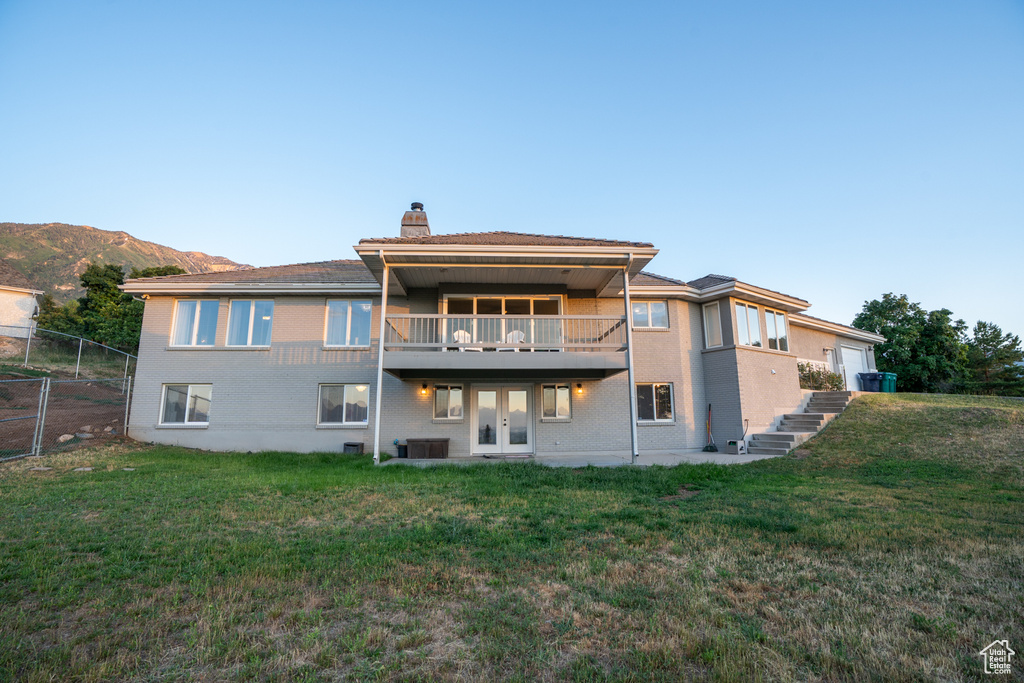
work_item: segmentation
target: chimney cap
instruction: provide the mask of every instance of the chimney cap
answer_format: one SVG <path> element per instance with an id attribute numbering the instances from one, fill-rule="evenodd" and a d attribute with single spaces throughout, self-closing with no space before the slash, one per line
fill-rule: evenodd
<path id="1" fill-rule="evenodd" d="M 422 211 L 424 207 L 423 203 L 419 202 L 412 202 L 411 206 L 411 210 L 416 211 Z"/>

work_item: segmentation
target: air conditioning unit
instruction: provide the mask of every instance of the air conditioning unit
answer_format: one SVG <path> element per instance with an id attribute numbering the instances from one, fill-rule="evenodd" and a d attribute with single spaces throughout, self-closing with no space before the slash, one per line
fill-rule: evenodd
<path id="1" fill-rule="evenodd" d="M 746 454 L 746 444 L 745 440 L 728 440 L 727 445 L 730 453 L 739 455 Z"/>

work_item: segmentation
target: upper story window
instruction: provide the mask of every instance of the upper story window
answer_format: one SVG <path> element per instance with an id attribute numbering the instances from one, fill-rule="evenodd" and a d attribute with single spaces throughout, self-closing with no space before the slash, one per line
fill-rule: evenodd
<path id="1" fill-rule="evenodd" d="M 723 344 L 721 320 L 719 303 L 715 302 L 707 304 L 703 307 L 704 317 L 705 342 L 706 348 L 718 347 Z"/>
<path id="2" fill-rule="evenodd" d="M 213 346 L 215 342 L 219 304 L 218 300 L 177 300 L 175 309 L 174 322 L 171 344 L 175 346 Z"/>
<path id="3" fill-rule="evenodd" d="M 667 329 L 669 325 L 667 302 L 663 301 L 640 302 L 634 301 L 632 304 L 632 323 L 634 328 L 656 328 Z"/>
<path id="4" fill-rule="evenodd" d="M 327 302 L 325 341 L 325 346 L 357 346 L 364 347 L 370 345 L 370 334 L 372 305 L 370 300 L 332 300 Z"/>
<path id="5" fill-rule="evenodd" d="M 270 346 L 274 304 L 273 300 L 233 300 L 230 305 L 227 340 L 227 346 Z"/>
<path id="6" fill-rule="evenodd" d="M 752 305 L 741 303 L 736 303 L 737 339 L 738 344 L 758 347 L 762 347 L 758 312 L 758 308 Z"/>
<path id="7" fill-rule="evenodd" d="M 788 340 L 785 314 L 781 312 L 765 309 L 766 323 L 766 332 L 768 348 L 783 351 L 788 351 Z"/>

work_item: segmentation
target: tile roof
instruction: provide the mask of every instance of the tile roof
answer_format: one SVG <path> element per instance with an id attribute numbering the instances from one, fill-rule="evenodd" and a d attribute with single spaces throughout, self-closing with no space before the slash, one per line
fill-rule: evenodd
<path id="1" fill-rule="evenodd" d="M 633 286 L 652 286 L 679 285 L 686 286 L 685 282 L 645 271 L 642 271 L 635 276 L 631 278 L 630 283 Z"/>
<path id="2" fill-rule="evenodd" d="M 39 289 L 33 286 L 26 276 L 16 269 L 6 260 L 0 258 L 0 286 L 2 286 L 39 291 Z"/>
<path id="3" fill-rule="evenodd" d="M 509 246 L 600 246 L 654 248 L 651 243 L 622 241 L 594 238 L 586 238 L 557 235 L 542 235 L 499 231 L 489 232 L 430 235 L 417 237 L 364 238 L 360 240 L 360 244 L 413 244 L 436 245 Z"/>
<path id="4" fill-rule="evenodd" d="M 275 266 L 197 274 L 164 276 L 143 279 L 147 282 L 229 283 L 320 283 L 357 282 L 376 283 L 374 278 L 361 260 L 334 260 L 320 262 Z M 127 282 L 142 282 L 138 279 Z"/>
<path id="5" fill-rule="evenodd" d="M 701 290 L 705 289 L 728 282 L 737 282 L 736 278 L 720 275 L 710 274 L 703 277 L 690 281 L 687 284 L 697 289 Z"/>

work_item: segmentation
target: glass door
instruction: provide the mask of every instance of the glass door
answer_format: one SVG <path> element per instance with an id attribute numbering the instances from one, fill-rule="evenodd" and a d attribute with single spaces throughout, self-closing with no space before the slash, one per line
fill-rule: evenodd
<path id="1" fill-rule="evenodd" d="M 483 387 L 473 388 L 474 402 L 472 425 L 472 433 L 473 453 L 477 455 L 489 454 L 532 453 L 533 422 L 532 415 L 531 387 L 525 386 L 515 387 Z"/>

